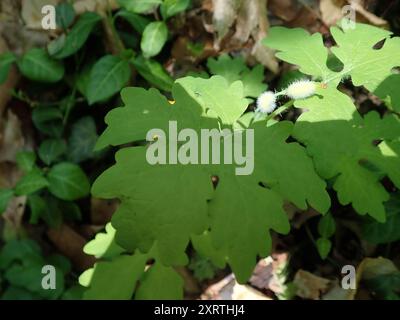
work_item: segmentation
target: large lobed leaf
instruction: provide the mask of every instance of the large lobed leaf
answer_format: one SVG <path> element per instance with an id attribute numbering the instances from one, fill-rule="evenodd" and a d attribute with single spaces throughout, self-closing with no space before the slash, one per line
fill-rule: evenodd
<path id="1" fill-rule="evenodd" d="M 159 262 L 165 266 L 187 264 L 185 250 L 191 237 L 209 230 L 213 246 L 220 251 L 234 270 L 239 281 L 244 282 L 249 277 L 259 255 L 266 256 L 270 248 L 270 228 L 285 234 L 290 229 L 283 207 L 283 201 L 290 201 L 300 208 L 306 209 L 308 205 L 323 213 L 328 210 L 330 203 L 324 183 L 314 172 L 313 166 L 304 149 L 299 144 L 285 142 L 292 131 L 292 123 L 284 122 L 267 127 L 265 122 L 258 122 L 252 128 L 255 136 L 254 173 L 248 176 L 236 176 L 234 165 L 180 165 L 150 165 L 145 158 L 148 146 L 126 147 L 116 154 L 116 164 L 101 175 L 94 184 L 92 192 L 97 197 L 121 199 L 121 205 L 111 222 L 117 231 L 117 243 L 131 252 L 138 249 L 145 254 L 152 249 L 157 251 Z M 175 82 L 172 92 L 175 102 L 172 106 L 156 89 L 127 88 L 122 91 L 122 99 L 125 106 L 111 111 L 106 118 L 108 127 L 98 141 L 98 149 L 110 145 L 118 145 L 145 140 L 148 129 L 158 128 L 168 131 L 168 121 L 177 120 L 178 129 L 191 128 L 198 132 L 204 128 L 231 128 L 248 107 L 244 96 L 241 82 L 228 83 L 223 77 L 216 76 L 209 79 L 186 77 Z M 212 176 L 218 177 L 218 185 L 213 190 Z"/>

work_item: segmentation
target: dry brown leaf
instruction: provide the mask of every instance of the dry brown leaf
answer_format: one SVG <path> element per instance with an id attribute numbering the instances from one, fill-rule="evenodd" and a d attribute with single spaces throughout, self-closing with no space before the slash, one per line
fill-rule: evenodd
<path id="1" fill-rule="evenodd" d="M 336 24 L 339 20 L 343 18 L 342 6 L 347 5 L 347 0 L 320 0 L 320 10 L 322 19 L 327 26 L 331 26 Z"/>
<path id="2" fill-rule="evenodd" d="M 217 31 L 218 38 L 217 45 L 219 45 L 220 41 L 226 36 L 230 28 L 235 21 L 237 16 L 237 12 L 243 0 L 213 0 L 213 23 L 216 33 Z"/>
<path id="3" fill-rule="evenodd" d="M 26 196 L 21 196 L 19 197 L 15 197 L 11 199 L 8 206 L 6 210 L 2 216 L 5 222 L 4 226 L 3 237 L 5 240 L 14 238 L 18 236 L 21 229 L 22 220 L 25 209 L 27 198 Z"/>
<path id="4" fill-rule="evenodd" d="M 253 274 L 248 282 L 255 287 L 264 290 L 270 290 L 277 294 L 282 294 L 285 290 L 283 284 L 285 281 L 280 273 L 283 269 L 287 263 L 288 259 L 288 253 L 282 253 L 280 254 L 275 254 L 259 261 L 254 270 Z"/>
<path id="5" fill-rule="evenodd" d="M 47 234 L 49 238 L 61 253 L 70 259 L 78 271 L 83 271 L 93 266 L 95 259 L 93 256 L 86 255 L 83 251 L 83 248 L 87 241 L 79 234 L 67 225 L 63 224 L 57 229 L 52 229 L 48 230 Z"/>
<path id="6" fill-rule="evenodd" d="M 296 287 L 296 294 L 300 297 L 306 299 L 311 299 L 313 300 L 320 299 L 321 295 L 327 291 L 330 286 L 331 280 L 317 276 L 307 271 L 299 269 L 296 274 L 293 282 Z"/>
<path id="7" fill-rule="evenodd" d="M 8 110 L 6 118 L 0 120 L 0 162 L 7 161 L 15 162 L 16 153 L 21 150 L 24 146 L 24 138 L 22 133 L 21 124 L 19 118 L 15 114 Z"/>

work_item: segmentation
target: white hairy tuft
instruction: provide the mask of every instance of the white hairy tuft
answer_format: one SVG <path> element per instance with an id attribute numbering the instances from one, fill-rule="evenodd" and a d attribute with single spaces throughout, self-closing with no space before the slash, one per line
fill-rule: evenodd
<path id="1" fill-rule="evenodd" d="M 257 100 L 257 107 L 256 111 L 262 113 L 266 114 L 270 113 L 274 111 L 276 107 L 276 95 L 271 91 L 266 91 L 259 96 Z"/>
<path id="2" fill-rule="evenodd" d="M 309 97 L 314 94 L 316 90 L 316 86 L 315 82 L 308 80 L 300 80 L 291 84 L 286 90 L 286 95 L 293 99 L 303 99 Z"/>

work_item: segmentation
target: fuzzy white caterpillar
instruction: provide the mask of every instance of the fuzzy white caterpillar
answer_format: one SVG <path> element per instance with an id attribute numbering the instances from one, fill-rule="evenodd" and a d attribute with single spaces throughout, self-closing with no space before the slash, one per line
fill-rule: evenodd
<path id="1" fill-rule="evenodd" d="M 308 80 L 300 80 L 291 84 L 286 90 L 286 95 L 290 97 L 292 99 L 304 99 L 314 94 L 316 90 L 316 86 L 315 82 Z"/>
<path id="2" fill-rule="evenodd" d="M 270 113 L 274 111 L 276 107 L 276 95 L 271 91 L 266 91 L 259 96 L 257 100 L 257 107 L 256 111 L 261 113 L 266 114 Z"/>

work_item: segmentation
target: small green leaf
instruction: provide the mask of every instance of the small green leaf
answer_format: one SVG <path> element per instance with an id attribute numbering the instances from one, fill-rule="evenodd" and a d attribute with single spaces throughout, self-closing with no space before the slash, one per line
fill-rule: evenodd
<path id="1" fill-rule="evenodd" d="M 147 25 L 143 33 L 141 43 L 141 47 L 143 54 L 144 58 L 149 58 L 159 54 L 167 40 L 168 34 L 168 29 L 166 23 L 158 20 L 157 22 L 152 22 Z"/>
<path id="2" fill-rule="evenodd" d="M 53 137 L 61 137 L 63 130 L 63 124 L 62 122 L 63 116 L 60 110 L 56 108 L 52 107 L 36 107 L 32 113 L 32 119 L 35 126 L 38 130 L 44 133 Z"/>
<path id="3" fill-rule="evenodd" d="M 326 259 L 331 249 L 331 247 L 332 245 L 330 240 L 322 237 L 318 239 L 317 239 L 316 243 L 319 254 L 322 259 Z"/>
<path id="4" fill-rule="evenodd" d="M 395 193 L 388 202 L 385 203 L 385 208 L 387 215 L 387 219 L 385 223 L 380 223 L 372 219 L 368 219 L 363 225 L 362 232 L 364 238 L 369 242 L 374 244 L 378 244 L 394 242 L 400 240 L 400 202 L 399 193 Z"/>
<path id="5" fill-rule="evenodd" d="M 51 164 L 55 161 L 62 155 L 65 153 L 66 149 L 66 145 L 64 141 L 60 139 L 49 139 L 44 141 L 43 141 L 39 148 L 38 153 L 40 158 L 46 165 L 50 165 Z"/>
<path id="6" fill-rule="evenodd" d="M 319 221 L 318 226 L 318 231 L 320 236 L 324 238 L 330 238 L 335 232 L 336 227 L 335 222 L 335 221 L 330 213 L 328 213 L 322 217 L 321 218 Z"/>
<path id="7" fill-rule="evenodd" d="M 31 171 L 34 168 L 36 160 L 36 155 L 34 152 L 30 151 L 21 151 L 17 153 L 16 157 L 16 161 L 18 166 L 23 172 L 27 173 Z"/>
<path id="8" fill-rule="evenodd" d="M 47 205 L 43 198 L 37 195 L 30 195 L 28 198 L 28 205 L 30 209 L 31 213 L 29 223 L 32 224 L 37 224 L 39 220 L 39 218 L 44 216 L 44 213 L 47 209 Z"/>
<path id="9" fill-rule="evenodd" d="M 191 0 L 164 0 L 160 7 L 160 11 L 163 18 L 165 20 L 177 14 L 186 10 L 190 4 Z"/>
<path id="10" fill-rule="evenodd" d="M 173 84 L 173 80 L 169 74 L 165 70 L 161 64 L 154 60 L 146 59 L 142 56 L 139 56 L 137 59 L 131 60 L 138 73 L 151 84 L 160 89 L 166 91 L 171 91 L 172 86 Z"/>
<path id="11" fill-rule="evenodd" d="M 120 17 L 124 18 L 135 30 L 137 32 L 141 34 L 143 33 L 146 27 L 151 21 L 145 17 L 139 15 L 129 11 L 125 10 L 120 10 L 115 16 L 115 18 Z"/>
<path id="12" fill-rule="evenodd" d="M 89 159 L 93 156 L 94 150 L 95 145 L 98 138 L 96 130 L 96 123 L 92 117 L 85 117 L 80 119 L 75 123 L 73 124 L 70 137 L 68 141 L 68 158 L 72 161 L 78 163 Z"/>
<path id="13" fill-rule="evenodd" d="M 150 13 L 154 11 L 162 2 L 162 0 L 118 0 L 118 4 L 119 3 L 121 7 L 125 8 L 125 9 L 134 13 Z"/>
<path id="14" fill-rule="evenodd" d="M 63 29 L 67 29 L 73 22 L 75 17 L 75 12 L 73 6 L 68 2 L 64 2 L 59 4 L 56 6 L 56 20 L 57 26 L 58 26 Z"/>
<path id="15" fill-rule="evenodd" d="M 49 191 L 55 196 L 63 200 L 70 201 L 82 198 L 88 195 L 90 188 L 90 184 L 86 175 L 79 166 L 71 163 L 64 162 L 56 165 L 49 171 L 48 175 L 49 187 Z"/>
<path id="16" fill-rule="evenodd" d="M 65 45 L 66 37 L 66 36 L 64 33 L 57 38 L 48 43 L 47 48 L 47 50 L 50 56 L 53 56 L 62 50 Z"/>
<path id="17" fill-rule="evenodd" d="M 14 195 L 14 191 L 10 189 L 3 189 L 1 190 L 0 191 L 0 215 L 4 213 L 6 210 L 8 206 L 9 202 L 13 196 Z"/>
<path id="18" fill-rule="evenodd" d="M 4 83 L 7 79 L 12 63 L 16 60 L 16 57 L 10 52 L 6 52 L 0 55 L 0 84 Z"/>
<path id="19" fill-rule="evenodd" d="M 28 195 L 38 191 L 48 186 L 49 183 L 43 175 L 41 171 L 37 169 L 30 171 L 28 174 L 21 178 L 21 179 L 17 184 L 15 188 L 15 194 L 18 196 L 24 195 Z"/>
<path id="20" fill-rule="evenodd" d="M 18 66 L 21 73 L 30 80 L 47 83 L 54 83 L 60 81 L 63 77 L 65 72 L 63 63 L 59 61 L 53 60 L 44 49 L 34 48 L 28 51 L 22 58 L 17 61 Z"/>
<path id="21" fill-rule="evenodd" d="M 90 78 L 87 90 L 87 98 L 90 105 L 94 104 L 96 102 L 104 100 L 119 92 L 128 81 L 130 76 L 129 62 L 116 56 L 108 55 L 103 57 L 94 65 L 90 75 Z"/>
<path id="22" fill-rule="evenodd" d="M 67 35 L 63 49 L 58 52 L 54 55 L 54 58 L 59 59 L 63 59 L 70 56 L 78 51 L 84 44 L 88 38 L 91 32 L 95 26 L 102 18 L 98 14 L 91 12 L 86 12 L 81 15 L 79 19 L 72 29 Z"/>
<path id="23" fill-rule="evenodd" d="M 43 197 L 36 195 L 30 195 L 28 198 L 28 204 L 31 210 L 30 223 L 35 224 L 41 219 L 51 228 L 56 228 L 60 226 L 62 222 L 62 217 L 63 215 L 60 209 L 59 204 L 59 200 L 51 196 L 47 196 Z"/>

